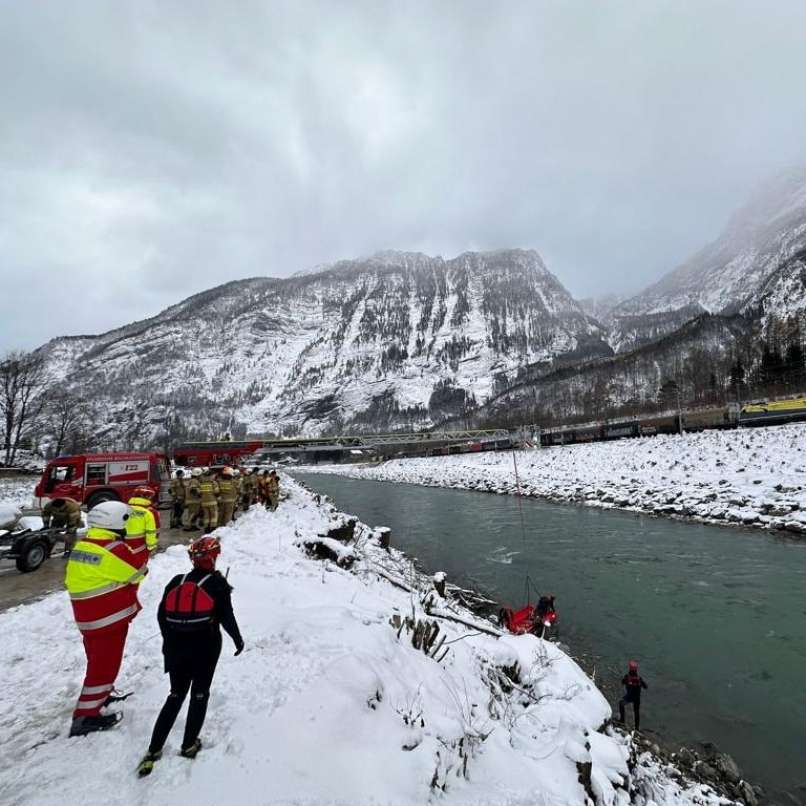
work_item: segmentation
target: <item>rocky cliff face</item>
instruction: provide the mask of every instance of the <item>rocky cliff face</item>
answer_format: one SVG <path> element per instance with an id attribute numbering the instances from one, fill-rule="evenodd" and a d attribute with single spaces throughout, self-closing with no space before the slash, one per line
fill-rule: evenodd
<path id="1" fill-rule="evenodd" d="M 346 428 L 371 430 L 429 425 L 481 403 L 505 387 L 529 364 L 549 365 L 566 355 L 578 360 L 608 352 L 600 326 L 587 316 L 533 251 L 508 250 L 488 253 L 466 253 L 450 261 L 412 253 L 382 253 L 365 260 L 343 261 L 316 272 L 284 279 L 261 278 L 232 283 L 192 297 L 151 319 L 98 336 L 57 339 L 42 347 L 54 376 L 90 395 L 99 405 L 101 429 L 127 434 L 134 443 L 166 429 L 172 432 L 273 432 L 314 434 Z"/>
<path id="2" fill-rule="evenodd" d="M 806 247 L 806 167 L 779 175 L 760 187 L 744 206 L 734 214 L 720 237 L 686 262 L 640 294 L 620 304 L 609 313 L 613 324 L 610 344 L 621 353 L 670 333 L 703 312 L 729 314 L 753 304 L 760 296 L 765 283 L 786 261 Z"/>

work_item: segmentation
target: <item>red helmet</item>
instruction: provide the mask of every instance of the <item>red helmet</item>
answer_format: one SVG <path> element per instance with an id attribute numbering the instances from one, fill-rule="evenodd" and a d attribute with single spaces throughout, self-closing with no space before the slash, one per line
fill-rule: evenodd
<path id="1" fill-rule="evenodd" d="M 195 567 L 205 570 L 212 571 L 215 567 L 216 560 L 221 551 L 221 545 L 219 539 L 213 535 L 206 535 L 194 541 L 190 545 L 188 550 L 191 561 Z"/>
<path id="2" fill-rule="evenodd" d="M 156 494 L 152 488 L 144 486 L 139 486 L 134 489 L 131 496 L 132 497 L 145 498 L 152 502 Z"/>
<path id="3" fill-rule="evenodd" d="M 628 667 L 629 671 L 633 672 L 637 672 L 638 670 L 638 664 L 635 660 L 630 660 L 628 664 Z"/>

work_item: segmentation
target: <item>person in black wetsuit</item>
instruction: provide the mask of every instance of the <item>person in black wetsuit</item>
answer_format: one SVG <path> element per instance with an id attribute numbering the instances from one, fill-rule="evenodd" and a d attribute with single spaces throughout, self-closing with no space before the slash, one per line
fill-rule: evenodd
<path id="1" fill-rule="evenodd" d="M 622 682 L 625 688 L 625 696 L 619 701 L 619 718 L 621 723 L 625 723 L 625 708 L 628 703 L 633 704 L 634 720 L 635 730 L 639 730 L 640 722 L 640 712 L 641 690 L 649 688 L 639 673 L 637 661 L 629 661 L 628 668 L 628 673 L 623 677 Z"/>
<path id="2" fill-rule="evenodd" d="M 201 748 L 200 732 L 205 719 L 211 684 L 222 647 L 221 625 L 235 643 L 237 657 L 245 647 L 232 609 L 231 588 L 226 579 L 214 567 L 221 549 L 218 537 L 206 536 L 193 542 L 188 549 L 194 567 L 188 574 L 175 576 L 165 589 L 158 611 L 158 620 L 163 639 L 165 670 L 170 676 L 171 691 L 156 721 L 148 751 L 138 767 L 140 776 L 149 774 L 161 756 L 163 746 L 189 691 L 191 696 L 180 755 L 193 759 Z"/>

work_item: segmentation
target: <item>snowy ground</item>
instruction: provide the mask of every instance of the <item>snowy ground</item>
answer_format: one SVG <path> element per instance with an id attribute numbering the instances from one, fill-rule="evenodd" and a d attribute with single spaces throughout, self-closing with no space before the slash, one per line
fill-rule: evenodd
<path id="1" fill-rule="evenodd" d="M 124 705 L 125 720 L 113 731 L 75 740 L 66 738 L 71 711 L 81 683 L 84 656 L 64 592 L 0 615 L 2 685 L 0 689 L 0 802 L 6 806 L 145 804 L 424 804 L 429 802 L 495 804 L 584 804 L 576 762 L 592 761 L 591 786 L 601 804 L 627 804 L 629 741 L 617 734 L 596 732 L 610 715 L 608 703 L 579 667 L 555 646 L 530 636 L 496 638 L 438 617 L 444 642 L 436 660 L 412 646 L 410 633 L 389 623 L 395 617 L 427 618 L 423 608 L 472 621 L 473 615 L 426 591 L 429 586 L 399 553 L 380 550 L 373 532 L 359 523 L 355 544 L 339 552 L 356 560 L 351 570 L 307 557 L 297 542 L 327 530 L 340 517 L 331 506 L 284 478 L 290 497 L 274 514 L 255 507 L 232 527 L 218 530 L 225 547 L 219 565 L 231 568 L 235 607 L 248 648 L 236 659 L 227 638 L 213 689 L 202 753 L 194 763 L 177 756 L 180 726 L 172 734 L 163 760 L 149 779 L 137 780 L 134 770 L 147 745 L 151 727 L 167 691 L 155 614 L 159 596 L 169 577 L 187 568 L 186 552 L 178 545 L 155 557 L 140 596 L 145 609 L 133 623 L 118 687 L 136 692 Z M 657 764 L 645 758 L 631 778 L 633 803 L 716 803 L 720 800 L 699 784 L 682 788 Z M 503 669 L 517 664 L 516 684 Z M 414 589 L 410 593 L 391 584 L 388 578 Z"/>
<path id="2" fill-rule="evenodd" d="M 661 515 L 782 530 L 797 534 L 806 534 L 806 423 L 786 426 L 651 437 L 522 451 L 472 454 L 433 458 L 393 460 L 376 466 L 342 465 L 303 468 L 315 472 L 328 472 L 369 479 L 481 490 L 499 493 L 516 493 L 517 487 L 513 462 L 517 462 L 522 494 L 603 507 L 615 507 Z"/>

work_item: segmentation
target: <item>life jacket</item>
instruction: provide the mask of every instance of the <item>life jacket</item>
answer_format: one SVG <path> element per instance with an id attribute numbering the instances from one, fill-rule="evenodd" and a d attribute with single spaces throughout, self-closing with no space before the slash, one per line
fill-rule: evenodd
<path id="1" fill-rule="evenodd" d="M 167 624 L 174 630 L 182 632 L 192 632 L 208 628 L 214 623 L 215 609 L 215 600 L 203 589 L 203 585 L 213 574 L 207 574 L 197 582 L 187 580 L 187 573 L 177 586 L 169 591 L 165 600 L 165 614 Z"/>

